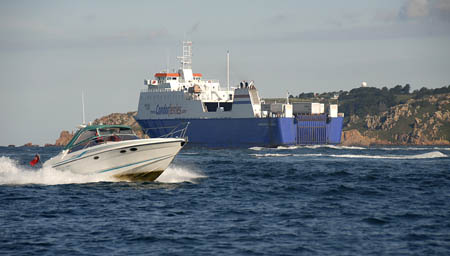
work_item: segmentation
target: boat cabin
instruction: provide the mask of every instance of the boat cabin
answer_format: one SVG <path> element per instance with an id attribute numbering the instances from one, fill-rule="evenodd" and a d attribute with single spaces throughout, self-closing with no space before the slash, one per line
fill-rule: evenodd
<path id="1" fill-rule="evenodd" d="M 79 150 L 90 147 L 109 142 L 114 142 L 139 139 L 129 126 L 117 125 L 92 125 L 79 129 L 75 134 L 71 141 L 66 145 L 64 149 L 70 152 L 78 151 Z"/>

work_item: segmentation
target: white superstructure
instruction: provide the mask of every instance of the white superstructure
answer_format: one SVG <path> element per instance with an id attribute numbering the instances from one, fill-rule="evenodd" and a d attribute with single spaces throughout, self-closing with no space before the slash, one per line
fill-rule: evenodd
<path id="1" fill-rule="evenodd" d="M 288 103 L 278 106 L 281 103 L 273 103 L 266 107 L 262 104 L 257 90 L 253 81 L 243 81 L 237 86 L 229 88 L 229 74 L 228 67 L 229 53 L 227 53 L 227 88 L 221 88 L 219 81 L 216 80 L 204 79 L 202 73 L 193 73 L 192 68 L 192 41 L 183 42 L 183 56 L 179 57 L 181 65 L 177 72 L 171 73 L 166 71 L 155 74 L 153 80 L 144 80 L 144 84 L 148 87 L 141 92 L 139 101 L 138 112 L 136 118 L 141 120 L 150 119 L 179 119 L 202 118 L 253 118 L 273 116 L 280 117 L 293 117 L 293 114 L 320 114 L 324 113 L 324 104 L 318 103 L 300 103 L 290 104 Z"/>
<path id="2" fill-rule="evenodd" d="M 202 74 L 192 72 L 192 42 L 183 42 L 183 56 L 179 57 L 181 66 L 177 73 L 170 73 L 166 72 L 156 73 L 153 80 L 145 80 L 144 82 L 147 88 L 141 92 L 140 96 L 137 119 L 166 119 L 189 118 L 249 118 L 262 117 L 260 98 L 253 82 L 242 81 L 238 86 L 229 88 L 222 88 L 217 80 L 203 80 Z"/>

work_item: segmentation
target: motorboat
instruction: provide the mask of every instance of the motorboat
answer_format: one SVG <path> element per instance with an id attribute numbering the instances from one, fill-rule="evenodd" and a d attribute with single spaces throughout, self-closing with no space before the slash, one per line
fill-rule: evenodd
<path id="1" fill-rule="evenodd" d="M 101 174 L 111 176 L 119 180 L 138 181 L 153 181 L 159 177 L 169 165 L 177 154 L 188 140 L 183 137 L 172 138 L 168 137 L 162 138 L 152 138 L 142 139 L 137 136 L 129 126 L 119 125 L 82 125 L 70 141 L 59 154 L 45 162 L 43 166 L 54 168 L 58 170 L 69 171 L 79 174 Z M 184 135 L 187 126 L 180 132 Z"/>

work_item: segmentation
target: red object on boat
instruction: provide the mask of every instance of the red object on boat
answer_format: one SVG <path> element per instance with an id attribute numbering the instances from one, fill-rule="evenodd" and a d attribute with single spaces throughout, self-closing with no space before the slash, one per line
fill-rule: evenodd
<path id="1" fill-rule="evenodd" d="M 37 153 L 34 158 L 28 163 L 32 166 L 34 166 L 40 161 L 40 157 Z"/>

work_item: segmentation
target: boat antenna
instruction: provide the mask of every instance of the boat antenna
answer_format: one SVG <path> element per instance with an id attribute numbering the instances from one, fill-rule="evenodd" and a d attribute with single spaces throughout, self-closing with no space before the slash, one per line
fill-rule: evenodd
<path id="1" fill-rule="evenodd" d="M 82 96 L 81 94 L 82 98 L 82 119 L 83 117 L 82 124 L 84 125 L 86 124 L 85 119 L 85 112 L 84 97 L 84 93 L 82 90 Z"/>
<path id="2" fill-rule="evenodd" d="M 230 77 L 229 77 L 230 75 L 229 72 L 230 74 L 229 70 L 230 72 L 229 68 L 230 70 L 229 63 L 230 63 L 229 56 L 229 50 L 227 50 L 227 89 L 229 92 L 230 88 L 229 83 Z"/>
<path id="3" fill-rule="evenodd" d="M 169 73 L 169 63 L 170 53 L 168 47 L 166 50 L 166 73 Z"/>

